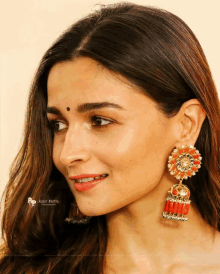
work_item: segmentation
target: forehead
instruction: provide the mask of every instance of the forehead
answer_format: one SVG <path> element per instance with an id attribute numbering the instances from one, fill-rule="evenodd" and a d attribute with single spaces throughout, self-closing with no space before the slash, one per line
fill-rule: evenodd
<path id="1" fill-rule="evenodd" d="M 84 58 L 79 58 L 73 61 L 64 62 L 55 64 L 51 69 L 48 76 L 47 87 L 49 105 L 58 105 L 66 102 L 68 104 L 72 103 L 72 106 L 82 103 L 89 102 L 106 100 L 114 102 L 132 108 L 136 106 L 140 109 L 155 105 L 153 101 L 143 94 L 138 92 L 138 88 L 133 85 L 126 79 L 119 75 L 108 70 L 91 58 L 83 57 Z"/>

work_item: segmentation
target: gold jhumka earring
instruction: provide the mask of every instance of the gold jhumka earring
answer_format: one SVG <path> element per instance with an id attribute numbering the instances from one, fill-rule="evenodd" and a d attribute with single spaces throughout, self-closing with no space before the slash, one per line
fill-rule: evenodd
<path id="1" fill-rule="evenodd" d="M 186 185 L 182 184 L 182 180 L 192 176 L 197 174 L 196 173 L 201 166 L 201 162 L 202 158 L 198 150 L 194 146 L 190 145 L 183 145 L 179 148 L 174 149 L 171 156 L 169 156 L 168 165 L 169 170 L 171 175 L 175 176 L 175 178 L 179 180 L 179 184 L 174 184 L 168 192 L 169 194 L 166 200 L 164 211 L 162 214 L 163 218 L 176 220 L 181 221 L 188 221 L 187 214 L 188 214 L 191 201 L 189 200 L 190 196 L 190 191 Z"/>

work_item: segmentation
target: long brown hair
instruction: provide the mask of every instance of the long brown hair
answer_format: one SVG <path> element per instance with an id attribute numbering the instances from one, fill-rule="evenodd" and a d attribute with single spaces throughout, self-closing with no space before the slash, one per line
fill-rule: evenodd
<path id="1" fill-rule="evenodd" d="M 79 57 L 89 57 L 97 61 L 103 66 L 117 75 L 126 77 L 129 83 L 134 86 L 157 103 L 158 109 L 168 117 L 174 116 L 179 110 L 184 102 L 194 98 L 198 99 L 207 114 L 195 145 L 203 158 L 202 165 L 197 175 L 188 179 L 186 183 L 191 191 L 191 198 L 197 207 L 202 217 L 216 230 L 220 230 L 220 125 L 220 111 L 219 100 L 207 61 L 200 44 L 191 30 L 181 19 L 169 12 L 156 8 L 138 5 L 128 2 L 121 2 L 116 4 L 104 5 L 98 10 L 81 19 L 68 28 L 48 50 L 42 58 L 30 91 L 25 124 L 23 143 L 11 166 L 9 179 L 5 192 L 5 205 L 2 224 L 2 232 L 5 239 L 0 264 L 0 272 L 6 274 L 13 273 L 81 273 L 89 273 L 98 274 L 103 273 L 108 236 L 105 215 L 93 217 L 88 225 L 80 226 L 68 224 L 64 221 L 68 214 L 71 203 L 75 201 L 64 177 L 56 168 L 52 160 L 53 133 L 49 127 L 46 116 L 47 98 L 47 78 L 50 70 L 54 64 L 73 60 Z M 44 200 L 59 200 L 59 205 L 43 207 L 40 203 L 36 206 L 30 206 L 27 201 L 30 196 L 35 201 Z"/>

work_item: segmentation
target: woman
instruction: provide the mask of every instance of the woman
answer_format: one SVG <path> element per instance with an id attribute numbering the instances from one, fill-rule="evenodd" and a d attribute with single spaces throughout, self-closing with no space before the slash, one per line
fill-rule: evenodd
<path id="1" fill-rule="evenodd" d="M 195 36 L 186 24 L 176 16 L 163 10 L 127 3 L 105 6 L 77 22 L 66 31 L 44 55 L 32 86 L 28 106 L 24 141 L 11 169 L 10 179 L 6 191 L 6 201 L 3 219 L 3 230 L 5 238 L 0 265 L 1 273 L 91 273 L 95 274 L 130 273 L 220 273 L 219 257 L 220 251 L 220 198 L 220 156 L 219 119 L 220 115 L 219 100 L 205 56 Z"/>

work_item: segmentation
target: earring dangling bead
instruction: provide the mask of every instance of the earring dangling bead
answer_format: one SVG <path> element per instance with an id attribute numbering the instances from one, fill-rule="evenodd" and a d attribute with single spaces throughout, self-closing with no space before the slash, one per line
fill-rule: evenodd
<path id="1" fill-rule="evenodd" d="M 72 203 L 71 205 L 70 214 L 69 212 L 69 217 L 65 219 L 65 221 L 72 224 L 76 224 L 80 225 L 83 224 L 87 224 L 89 223 L 91 218 L 93 217 L 89 216 L 85 216 L 85 217 L 80 219 L 79 217 L 79 213 L 78 206 Z M 76 215 L 73 214 L 75 207 L 76 206 L 77 208 L 76 212 L 77 211 Z"/>
<path id="2" fill-rule="evenodd" d="M 201 162 L 202 158 L 198 150 L 194 146 L 190 145 L 183 145 L 179 148 L 174 149 L 171 156 L 169 156 L 169 160 L 168 167 L 171 175 L 174 175 L 175 178 L 179 180 L 179 184 L 174 184 L 168 192 L 169 194 L 166 200 L 164 211 L 162 214 L 163 218 L 176 220 L 181 221 L 187 221 L 188 219 L 186 215 L 188 214 L 191 200 L 189 200 L 190 196 L 190 191 L 186 185 L 182 184 L 182 180 L 195 175 L 198 170 L 201 166 Z"/>

